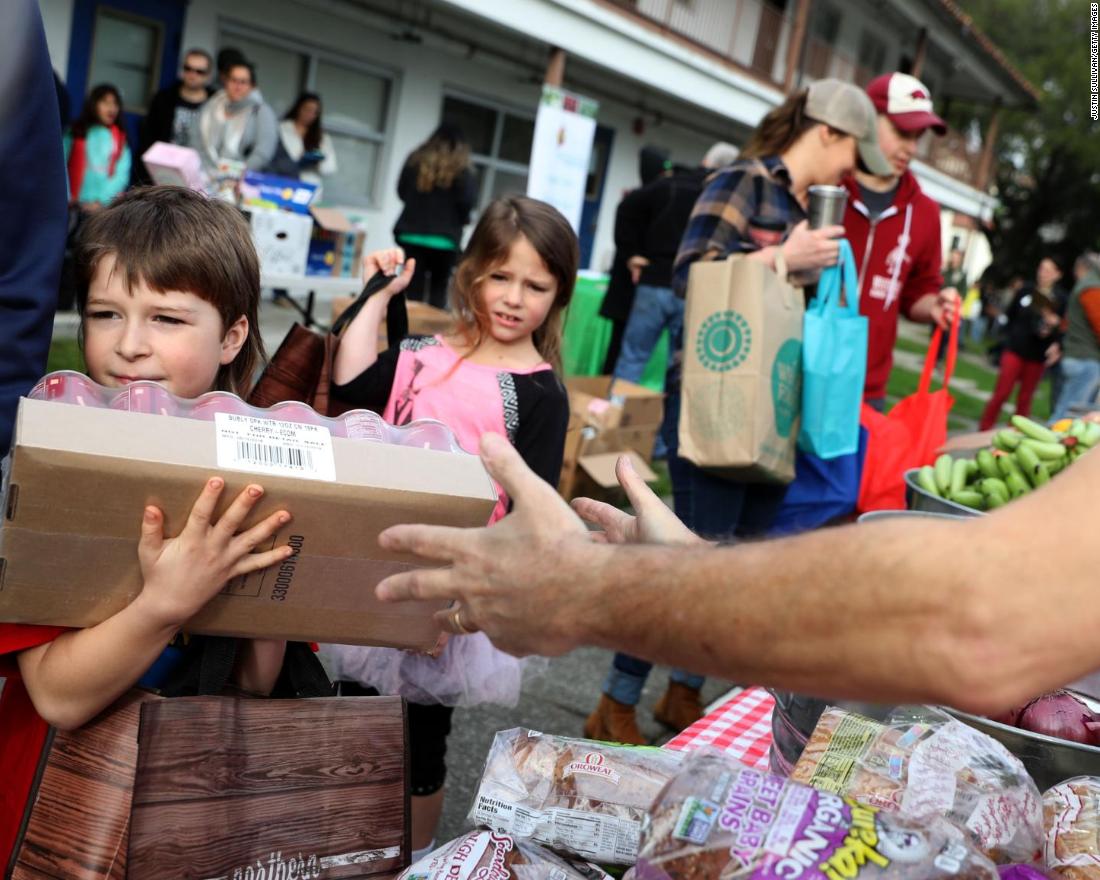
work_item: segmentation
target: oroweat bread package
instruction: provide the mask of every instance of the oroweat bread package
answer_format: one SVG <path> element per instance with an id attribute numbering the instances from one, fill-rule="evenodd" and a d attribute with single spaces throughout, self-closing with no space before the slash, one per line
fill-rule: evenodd
<path id="1" fill-rule="evenodd" d="M 518 728 L 498 733 L 489 754 L 481 783 L 468 818 L 475 824 L 550 846 L 569 855 L 607 864 L 634 864 L 644 815 L 673 774 L 683 757 L 678 753 L 657 749 L 617 746 L 599 742 L 558 737 Z"/>
<path id="2" fill-rule="evenodd" d="M 998 880 L 995 864 L 971 846 L 963 832 L 944 819 L 917 821 L 742 766 L 718 752 L 705 750 L 688 755 L 675 777 L 660 795 L 644 828 L 634 880 L 885 880 Z"/>

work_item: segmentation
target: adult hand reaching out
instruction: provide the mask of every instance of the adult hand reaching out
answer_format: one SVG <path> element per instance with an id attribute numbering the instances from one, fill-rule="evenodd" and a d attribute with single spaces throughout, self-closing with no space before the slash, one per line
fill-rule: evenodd
<path id="1" fill-rule="evenodd" d="M 517 654 L 536 653 L 549 656 L 562 654 L 576 646 L 576 639 L 562 610 L 583 599 L 586 576 L 608 551 L 592 541 L 583 523 L 550 485 L 533 473 L 512 446 L 501 436 L 488 434 L 482 439 L 481 455 L 489 472 L 513 501 L 513 512 L 490 527 L 471 529 L 421 525 L 398 525 L 383 532 L 378 540 L 385 550 L 412 553 L 450 566 L 446 568 L 415 570 L 391 576 L 377 585 L 376 594 L 383 601 L 452 599 L 461 603 L 457 608 L 440 613 L 441 622 L 455 632 L 482 630 L 499 648 Z"/>
<path id="2" fill-rule="evenodd" d="M 613 505 L 587 498 L 577 498 L 572 503 L 573 510 L 586 522 L 600 527 L 602 531 L 590 533 L 594 540 L 615 544 L 631 544 L 640 543 L 694 545 L 706 543 L 687 528 L 649 487 L 633 468 L 629 457 L 621 455 L 616 464 L 616 476 L 636 514 L 631 515 Z"/>

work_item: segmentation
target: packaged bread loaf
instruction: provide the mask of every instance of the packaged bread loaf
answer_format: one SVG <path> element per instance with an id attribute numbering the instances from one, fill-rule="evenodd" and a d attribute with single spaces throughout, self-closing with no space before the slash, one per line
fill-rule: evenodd
<path id="1" fill-rule="evenodd" d="M 943 816 L 967 831 L 978 848 L 998 862 L 1027 864 L 1040 859 L 1043 837 L 1041 797 L 1021 761 L 995 739 L 931 707 L 901 707 L 882 723 L 833 707 L 824 712 L 792 774 L 790 779 L 915 819 Z"/>
<path id="2" fill-rule="evenodd" d="M 550 846 L 566 854 L 607 864 L 629 865 L 635 862 L 642 821 L 646 812 L 681 761 L 682 754 L 659 749 L 626 747 L 591 741 L 551 736 L 519 728 L 498 733 L 487 758 L 486 768 L 468 818 L 472 823 Z"/>
<path id="3" fill-rule="evenodd" d="M 644 829 L 634 880 L 884 880 L 997 880 L 996 865 L 972 846 L 964 833 L 942 818 L 918 821 L 742 766 L 715 751 L 690 753 L 653 808 Z"/>
<path id="4" fill-rule="evenodd" d="M 1044 860 L 1048 873 L 1063 880 L 1100 880 L 1100 776 L 1072 778 L 1051 788 L 1043 796 L 1045 837 Z"/>
<path id="5" fill-rule="evenodd" d="M 409 867 L 399 876 L 398 880 L 516 880 L 610 880 L 605 873 L 591 865 L 575 865 L 536 845 L 522 842 L 509 835 L 488 831 L 475 831 L 462 836 L 442 846 Z"/>

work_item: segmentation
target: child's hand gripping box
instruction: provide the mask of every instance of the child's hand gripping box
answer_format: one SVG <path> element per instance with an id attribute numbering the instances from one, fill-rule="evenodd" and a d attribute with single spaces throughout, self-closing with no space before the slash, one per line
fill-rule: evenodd
<path id="1" fill-rule="evenodd" d="M 378 645 L 424 650 L 435 647 L 441 630 L 432 616 L 447 603 L 379 603 L 373 587 L 388 575 L 424 565 L 420 559 L 380 549 L 377 538 L 382 529 L 401 523 L 427 523 L 464 527 L 485 525 L 497 500 L 489 477 L 477 456 L 420 447 L 415 436 L 406 445 L 334 436 L 319 426 L 219 412 L 211 422 L 196 414 L 185 418 L 24 398 L 19 406 L 0 546 L 0 621 L 87 627 L 104 620 L 132 602 L 143 586 L 137 550 L 143 508 L 152 503 L 166 512 L 166 535 L 178 535 L 206 479 L 217 473 L 225 479 L 221 510 L 250 482 L 262 484 L 266 492 L 245 527 L 284 507 L 293 514 L 293 521 L 275 537 L 274 545 L 289 544 L 297 552 L 283 563 L 233 581 L 184 627 L 195 633 Z"/>

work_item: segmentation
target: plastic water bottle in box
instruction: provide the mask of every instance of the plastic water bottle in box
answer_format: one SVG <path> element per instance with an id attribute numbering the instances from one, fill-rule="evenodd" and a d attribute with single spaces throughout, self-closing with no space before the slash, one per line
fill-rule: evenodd
<path id="1" fill-rule="evenodd" d="M 33 399 L 214 422 L 217 412 L 277 421 L 326 427 L 332 436 L 455 453 L 465 453 L 450 428 L 438 420 L 422 419 L 403 426 L 394 426 L 387 423 L 377 413 L 362 409 L 353 410 L 334 418 L 321 415 L 305 403 L 294 401 L 281 402 L 267 408 L 254 407 L 232 393 L 221 391 L 208 392 L 195 399 L 181 399 L 156 382 L 138 381 L 121 388 L 108 388 L 75 371 L 57 371 L 44 376 L 27 396 Z"/>

